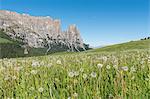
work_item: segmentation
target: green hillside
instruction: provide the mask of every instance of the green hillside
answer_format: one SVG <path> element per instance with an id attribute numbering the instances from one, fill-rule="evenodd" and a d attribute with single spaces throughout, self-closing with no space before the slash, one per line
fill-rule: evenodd
<path id="1" fill-rule="evenodd" d="M 125 43 L 112 45 L 100 48 L 96 49 L 90 50 L 90 52 L 102 52 L 103 51 L 110 52 L 117 51 L 115 52 L 120 51 L 132 50 L 137 49 L 149 49 L 150 47 L 150 39 L 146 40 L 142 40 L 136 41 L 132 41 Z"/>
<path id="2" fill-rule="evenodd" d="M 13 42 L 7 39 L 3 38 L 0 37 L 0 44 L 5 43 L 13 43 Z"/>

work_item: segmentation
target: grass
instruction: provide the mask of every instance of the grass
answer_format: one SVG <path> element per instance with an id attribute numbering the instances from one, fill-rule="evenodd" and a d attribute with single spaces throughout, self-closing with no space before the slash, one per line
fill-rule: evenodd
<path id="1" fill-rule="evenodd" d="M 102 48 L 91 50 L 89 51 L 94 52 L 98 52 L 105 51 L 109 52 L 118 51 L 130 50 L 139 49 L 146 49 L 150 48 L 150 39 L 146 40 L 142 40 L 136 41 L 132 41 L 125 43 L 119 44 L 108 46 Z"/>
<path id="2" fill-rule="evenodd" d="M 0 44 L 3 44 L 1 43 L 5 44 L 9 43 L 13 43 L 13 42 L 7 39 L 3 38 L 0 37 Z"/>
<path id="3" fill-rule="evenodd" d="M 150 99 L 150 56 L 149 47 L 145 45 L 149 44 L 149 40 L 146 41 L 139 41 L 131 42 L 123 44 L 116 45 L 90 51 L 78 53 L 67 53 L 55 54 L 46 56 L 32 57 L 25 58 L 3 59 L 0 62 L 0 98 L 3 99 L 11 98 L 20 99 L 80 99 L 113 99 L 111 98 L 118 99 Z M 123 47 L 125 50 L 121 51 Z M 119 52 L 118 48 L 121 48 Z"/>

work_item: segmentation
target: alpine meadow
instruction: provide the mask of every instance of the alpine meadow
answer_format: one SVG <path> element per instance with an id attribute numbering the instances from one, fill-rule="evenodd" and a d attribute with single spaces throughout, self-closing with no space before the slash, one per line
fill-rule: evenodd
<path id="1" fill-rule="evenodd" d="M 0 99 L 150 99 L 150 46 L 149 21 L 149 0 L 40 0 L 11 0 L 1 0 L 0 3 Z"/>

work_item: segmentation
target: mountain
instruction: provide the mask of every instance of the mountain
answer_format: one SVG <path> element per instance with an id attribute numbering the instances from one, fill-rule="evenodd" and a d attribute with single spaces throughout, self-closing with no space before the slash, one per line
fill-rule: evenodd
<path id="1" fill-rule="evenodd" d="M 70 25 L 66 31 L 62 31 L 61 28 L 61 21 L 58 19 L 53 19 L 50 17 L 49 16 L 43 17 L 30 16 L 29 14 L 21 14 L 14 12 L 4 10 L 0 10 L 0 29 L 8 35 L 13 39 L 23 43 L 23 45 L 22 46 L 26 48 L 30 47 L 31 48 L 47 48 L 47 52 L 49 52 L 51 50 L 56 50 L 71 51 L 75 51 L 86 50 L 85 45 L 80 35 L 80 33 L 76 26 L 77 25 Z"/>
<path id="2" fill-rule="evenodd" d="M 150 48 L 150 39 L 146 39 L 148 40 L 144 40 L 132 41 L 124 43 L 112 45 L 104 47 L 91 50 L 88 51 L 91 52 L 114 52 L 121 51 L 132 50 L 136 50 L 137 48 L 137 50 L 141 49 L 145 49 L 149 50 Z"/>

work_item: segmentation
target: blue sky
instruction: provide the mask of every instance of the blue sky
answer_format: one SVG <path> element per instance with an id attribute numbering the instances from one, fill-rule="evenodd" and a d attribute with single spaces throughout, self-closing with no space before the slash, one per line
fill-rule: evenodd
<path id="1" fill-rule="evenodd" d="M 150 33 L 148 25 L 149 21 L 148 16 L 149 18 L 149 0 L 0 0 L 0 9 L 7 10 L 15 11 L 21 13 L 27 13 L 31 15 L 38 16 L 51 16 L 52 18 L 61 19 L 62 23 L 62 29 L 64 30 L 71 24 L 76 24 L 78 27 L 81 33 L 81 35 L 85 42 L 86 43 L 90 44 L 92 46 L 96 46 L 105 45 L 124 42 L 132 40 L 135 40 L 148 36 L 148 33 Z"/>

